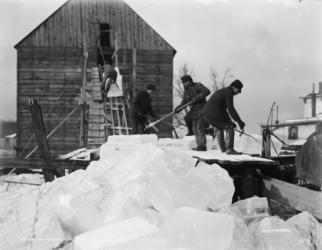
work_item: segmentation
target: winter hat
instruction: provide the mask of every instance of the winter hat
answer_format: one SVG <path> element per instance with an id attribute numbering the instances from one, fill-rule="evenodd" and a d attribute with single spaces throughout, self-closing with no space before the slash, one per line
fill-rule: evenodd
<path id="1" fill-rule="evenodd" d="M 155 86 L 152 84 L 147 84 L 146 89 L 148 90 L 155 91 Z"/>
<path id="2" fill-rule="evenodd" d="M 191 82 L 193 81 L 191 76 L 189 75 L 185 75 L 181 77 L 182 84 L 183 83 L 188 81 Z"/>
<path id="3" fill-rule="evenodd" d="M 239 91 L 240 94 L 241 92 L 242 87 L 243 89 L 243 85 L 241 81 L 237 79 L 233 81 L 230 85 L 232 87 L 236 87 Z"/>

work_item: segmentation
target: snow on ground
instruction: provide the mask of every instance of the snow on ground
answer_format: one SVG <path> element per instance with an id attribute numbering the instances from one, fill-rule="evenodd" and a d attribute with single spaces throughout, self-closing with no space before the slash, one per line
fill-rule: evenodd
<path id="1" fill-rule="evenodd" d="M 257 197 L 231 204 L 234 188 L 233 181 L 226 170 L 215 164 L 209 165 L 202 163 L 195 167 L 196 160 L 187 154 L 190 143 L 175 141 L 170 148 L 164 145 L 170 141 L 159 143 L 154 135 L 114 137 L 100 148 L 100 160 L 91 162 L 87 170 L 78 170 L 66 176 L 40 186 L 12 184 L 8 188 L 7 183 L 1 183 L 0 200 L 0 249 L 37 249 L 41 250 L 52 249 L 69 249 L 80 250 L 84 249 L 133 250 L 172 250 L 176 249 L 197 250 L 224 250 L 313 249 L 321 249 L 322 230 L 320 225 L 309 213 L 302 213 L 286 221 L 274 216 L 270 216 L 266 198 Z M 13 176 L 9 178 L 42 184 L 41 176 Z"/>

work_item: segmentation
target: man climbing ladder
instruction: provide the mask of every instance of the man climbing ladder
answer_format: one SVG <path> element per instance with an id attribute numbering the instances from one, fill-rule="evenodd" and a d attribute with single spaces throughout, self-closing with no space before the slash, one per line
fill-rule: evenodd
<path id="1" fill-rule="evenodd" d="M 108 109 L 108 112 L 105 112 L 106 134 L 106 138 L 108 135 L 123 134 L 129 134 L 129 129 L 127 119 L 127 108 L 125 104 L 125 97 L 123 91 L 122 84 L 122 80 L 116 68 L 106 63 L 103 68 L 103 80 L 101 84 L 101 89 L 102 97 L 104 105 L 104 109 Z"/>

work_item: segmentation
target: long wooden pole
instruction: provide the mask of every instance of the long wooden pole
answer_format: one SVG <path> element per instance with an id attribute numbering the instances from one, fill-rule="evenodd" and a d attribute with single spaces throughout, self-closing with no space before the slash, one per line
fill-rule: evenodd
<path id="1" fill-rule="evenodd" d="M 137 53 L 136 48 L 133 48 L 132 53 L 133 66 L 132 71 L 132 85 L 133 95 L 135 95 L 136 91 L 136 76 L 137 78 L 136 74 L 137 60 Z"/>
<path id="2" fill-rule="evenodd" d="M 83 32 L 83 59 L 82 78 L 82 84 L 81 91 L 82 105 L 81 118 L 80 137 L 80 144 L 83 148 L 84 147 L 86 143 L 85 140 L 85 125 L 86 105 L 86 100 L 85 102 L 86 95 L 86 90 L 87 74 L 86 76 L 87 66 L 88 54 L 87 49 L 85 32 Z"/>
<path id="3" fill-rule="evenodd" d="M 151 124 L 148 124 L 144 130 L 145 130 L 152 127 L 161 122 L 169 117 L 170 117 L 177 113 L 176 111 L 172 111 L 172 112 L 167 114 L 159 119 L 155 121 L 150 123 Z M 181 107 L 179 112 L 183 110 L 186 107 L 192 103 L 192 101 L 189 102 L 185 104 Z"/>

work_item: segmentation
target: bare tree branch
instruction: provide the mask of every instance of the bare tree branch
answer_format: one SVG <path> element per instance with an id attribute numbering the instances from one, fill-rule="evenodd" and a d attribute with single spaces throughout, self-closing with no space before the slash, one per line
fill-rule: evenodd
<path id="1" fill-rule="evenodd" d="M 219 88 L 217 81 L 217 73 L 216 73 L 214 68 L 212 66 L 210 69 L 210 78 L 213 84 L 212 86 L 213 92 L 217 91 Z"/>
<path id="2" fill-rule="evenodd" d="M 221 80 L 222 81 L 218 81 L 218 75 L 213 67 L 211 67 L 210 70 L 210 78 L 213 84 L 212 87 L 214 92 L 219 89 L 222 88 L 223 88 L 228 85 L 229 81 L 234 77 L 233 73 L 232 73 L 230 68 L 226 68 L 223 76 Z"/>

